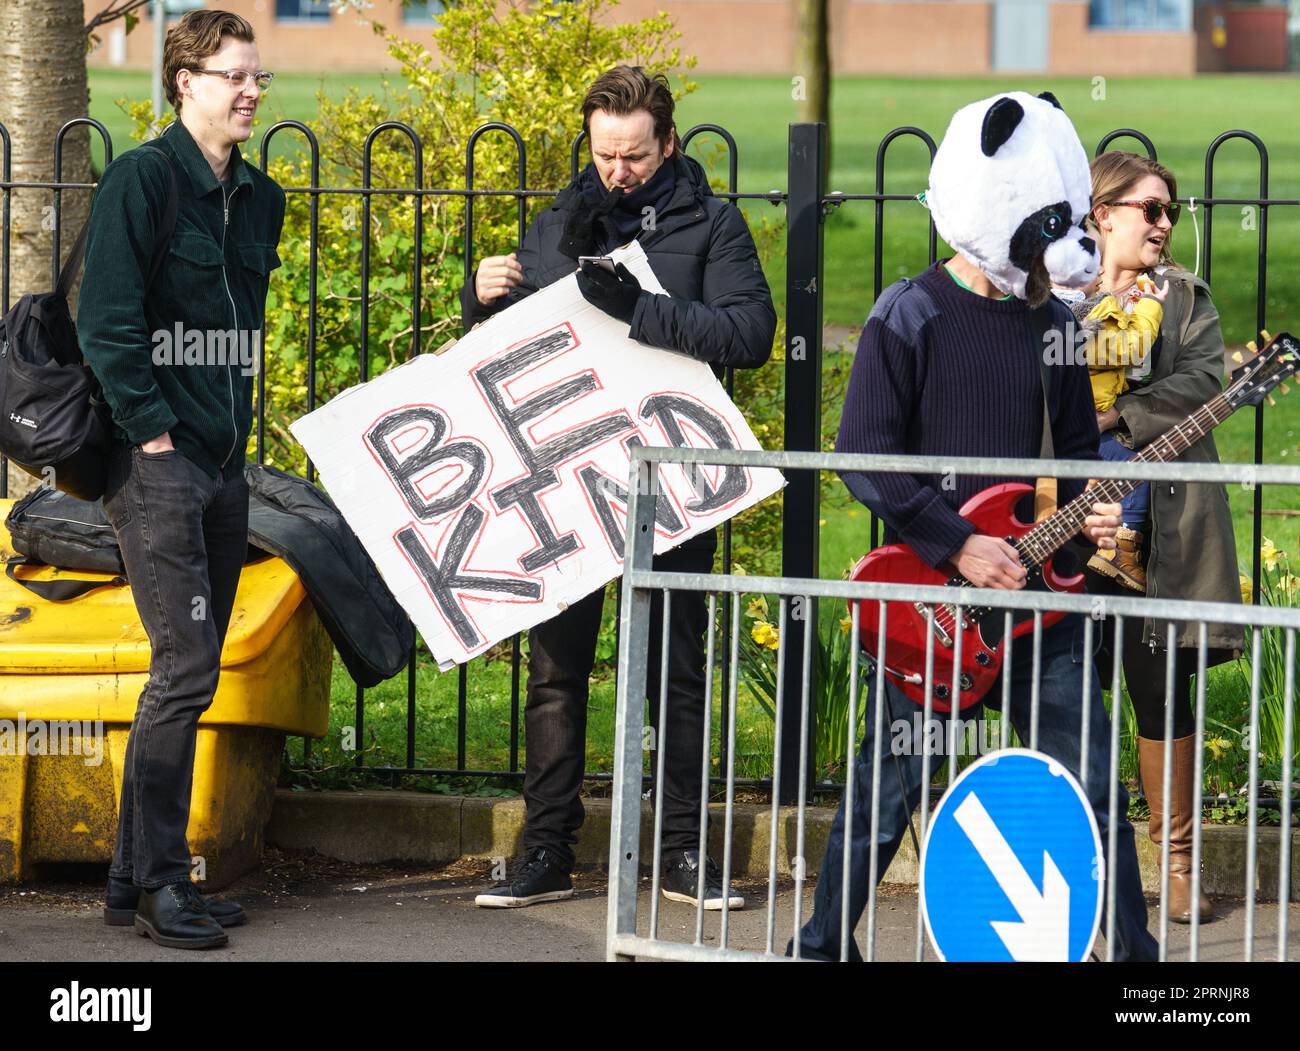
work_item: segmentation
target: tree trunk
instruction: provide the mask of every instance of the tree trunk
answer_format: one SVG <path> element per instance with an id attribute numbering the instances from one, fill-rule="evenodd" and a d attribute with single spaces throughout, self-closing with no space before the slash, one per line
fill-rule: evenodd
<path id="1" fill-rule="evenodd" d="M 795 75 L 803 78 L 799 112 L 800 122 L 823 122 L 827 124 L 827 168 L 830 160 L 830 115 L 829 106 L 831 74 L 829 48 L 829 0 L 796 0 L 796 38 Z"/>
<path id="2" fill-rule="evenodd" d="M 15 182 L 49 182 L 54 180 L 54 145 L 57 132 L 68 120 L 88 115 L 88 99 L 83 0 L 1 0 L 0 5 L 0 121 L 11 135 L 11 180 Z M 6 310 L 24 293 L 51 289 L 51 257 L 54 223 L 54 192 L 48 189 L 19 189 L 11 191 L 9 281 L 9 301 L 0 305 Z M 78 127 L 63 138 L 60 182 L 91 182 L 89 128 Z M 89 211 L 89 190 L 69 190 L 61 193 L 60 252 L 65 257 Z M 29 490 L 33 483 L 26 475 L 10 467 L 10 497 Z"/>

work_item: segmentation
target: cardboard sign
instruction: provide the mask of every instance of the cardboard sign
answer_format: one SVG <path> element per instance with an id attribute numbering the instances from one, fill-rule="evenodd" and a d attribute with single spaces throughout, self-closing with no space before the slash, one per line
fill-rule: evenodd
<path id="1" fill-rule="evenodd" d="M 443 355 L 425 355 L 344 392 L 290 427 L 318 468 L 321 480 L 444 670 L 552 616 L 622 573 L 631 446 L 759 449 L 756 438 L 708 366 L 683 354 L 639 344 L 628 338 L 628 327 L 586 302 L 571 275 L 531 295 L 477 327 Z M 778 491 L 785 481 L 775 469 L 662 466 L 654 551 L 667 551 Z M 612 254 L 628 266 L 645 290 L 664 293 L 636 243 Z"/>

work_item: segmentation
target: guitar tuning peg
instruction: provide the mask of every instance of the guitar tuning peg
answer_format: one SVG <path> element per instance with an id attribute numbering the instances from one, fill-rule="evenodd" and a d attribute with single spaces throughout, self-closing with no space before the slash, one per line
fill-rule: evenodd
<path id="1" fill-rule="evenodd" d="M 1263 341 L 1267 343 L 1272 341 L 1272 337 L 1268 331 L 1261 329 L 1260 334 Z"/>
<path id="2" fill-rule="evenodd" d="M 1257 344 L 1253 341 L 1248 341 L 1245 345 L 1248 350 L 1252 353 L 1257 353 L 1258 349 Z"/>
<path id="3" fill-rule="evenodd" d="M 1271 407 L 1275 406 L 1276 402 L 1271 394 L 1266 396 L 1267 404 Z"/>
<path id="4" fill-rule="evenodd" d="M 1244 360 L 1243 354 L 1239 351 L 1234 351 L 1231 356 L 1231 360 L 1238 365 L 1242 364 Z"/>
<path id="5" fill-rule="evenodd" d="M 1285 383 L 1281 383 L 1278 388 L 1281 394 L 1285 396 L 1289 393 L 1289 387 Z"/>

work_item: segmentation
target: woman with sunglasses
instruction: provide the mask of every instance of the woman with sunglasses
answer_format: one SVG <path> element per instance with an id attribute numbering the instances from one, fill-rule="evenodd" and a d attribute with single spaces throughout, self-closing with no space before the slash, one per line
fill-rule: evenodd
<path id="1" fill-rule="evenodd" d="M 1109 437 L 1128 450 L 1140 450 L 1221 391 L 1225 350 L 1217 312 L 1206 283 L 1174 262 L 1169 239 L 1179 216 L 1175 175 L 1155 161 L 1133 153 L 1111 150 L 1091 162 L 1093 205 L 1087 224 L 1100 243 L 1102 258 L 1101 292 L 1125 302 L 1150 281 L 1162 290 L 1165 300 L 1157 339 L 1138 365 L 1127 369 L 1126 389 L 1097 420 L 1104 444 Z M 1198 624 L 1180 623 L 1171 639 L 1167 623 L 1133 617 L 1125 619 L 1122 657 L 1126 684 L 1136 715 L 1142 784 L 1151 809 L 1150 836 L 1160 845 L 1165 813 L 1169 818 L 1169 917 L 1178 922 L 1190 922 L 1194 907 L 1203 922 L 1214 916 L 1204 893 L 1194 903 L 1191 896 L 1191 847 L 1196 815 L 1193 811 L 1196 719 L 1192 703 L 1192 680 L 1197 664 Z M 1236 549 L 1226 491 L 1220 483 L 1177 484 L 1150 483 L 1149 530 L 1130 539 L 1131 557 L 1146 567 L 1147 596 L 1198 601 L 1241 602 Z M 1243 646 L 1241 629 L 1227 624 L 1208 624 L 1207 667 L 1233 659 Z M 1169 645 L 1175 647 L 1170 792 L 1164 799 L 1166 662 Z M 1219 462 L 1213 437 L 1207 434 L 1179 458 L 1187 462 Z M 1113 575 L 1090 573 L 1090 591 L 1123 593 Z M 1106 650 L 1112 645 L 1113 622 L 1107 621 Z M 1103 668 L 1112 660 L 1106 651 Z"/>

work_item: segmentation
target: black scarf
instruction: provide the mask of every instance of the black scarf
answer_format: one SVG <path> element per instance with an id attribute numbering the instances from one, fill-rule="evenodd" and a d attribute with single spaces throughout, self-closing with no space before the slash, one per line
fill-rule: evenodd
<path id="1" fill-rule="evenodd" d="M 644 208 L 653 208 L 656 215 L 665 212 L 676 188 L 676 158 L 667 158 L 648 181 L 631 192 L 622 195 L 611 211 L 600 217 L 600 226 L 604 234 L 603 252 L 635 240 L 644 229 L 643 221 L 647 218 Z M 600 180 L 593 161 L 580 174 L 578 182 L 584 203 L 593 208 L 610 196 Z"/>

